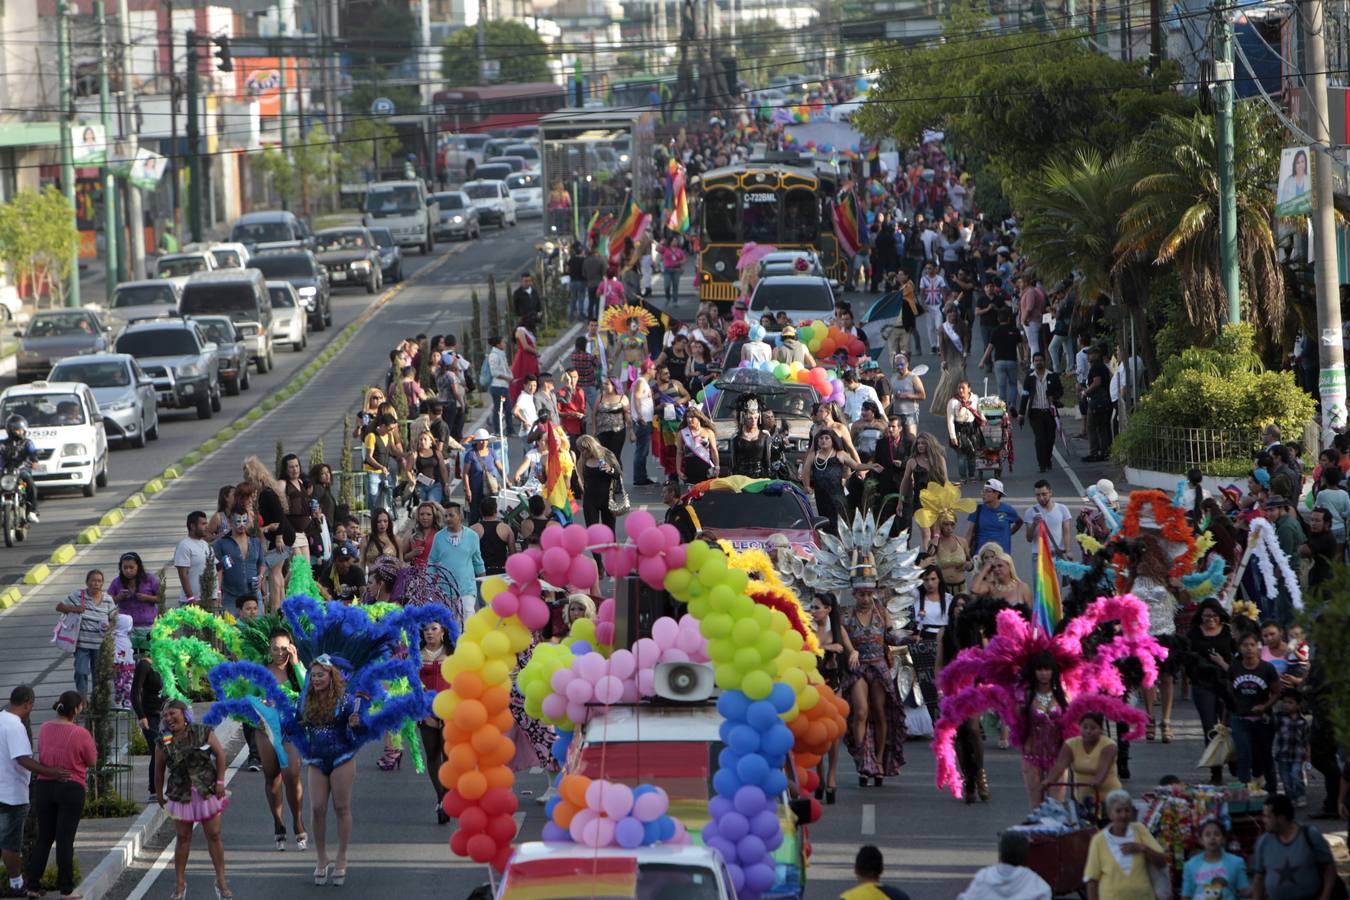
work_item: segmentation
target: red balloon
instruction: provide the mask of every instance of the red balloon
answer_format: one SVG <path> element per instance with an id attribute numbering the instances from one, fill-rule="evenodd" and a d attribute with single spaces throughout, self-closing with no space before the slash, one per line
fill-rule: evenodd
<path id="1" fill-rule="evenodd" d="M 861 341 L 857 337 L 850 339 L 848 346 L 849 355 L 852 357 L 857 357 L 862 355 L 865 349 Z"/>
<path id="2" fill-rule="evenodd" d="M 470 835 L 466 832 L 462 830 L 458 830 L 451 836 L 449 844 L 452 851 L 457 856 L 464 857 L 468 857 L 468 842 Z"/>
<path id="3" fill-rule="evenodd" d="M 512 815 L 518 810 L 518 799 L 510 789 L 500 788 L 490 788 L 478 803 L 489 816 Z"/>
<path id="4" fill-rule="evenodd" d="M 514 849 L 510 846 L 506 846 L 501 848 L 499 852 L 492 862 L 493 869 L 500 873 L 504 873 Z"/>
<path id="5" fill-rule="evenodd" d="M 819 820 L 823 813 L 823 809 L 819 800 L 812 797 L 810 799 L 810 812 L 808 821 L 813 823 Z"/>
<path id="6" fill-rule="evenodd" d="M 812 793 L 819 785 L 819 775 L 813 770 L 807 770 L 804 777 L 801 780 L 801 789 L 806 793 Z"/>
<path id="7" fill-rule="evenodd" d="M 831 337 L 827 337 L 820 342 L 818 354 L 822 357 L 827 357 L 832 355 L 836 349 L 835 341 Z"/>
<path id="8" fill-rule="evenodd" d="M 479 806 L 470 806 L 461 813 L 458 820 L 460 829 L 472 835 L 485 832 L 488 825 L 488 814 Z"/>
<path id="9" fill-rule="evenodd" d="M 517 828 L 513 816 L 508 814 L 492 817 L 487 823 L 487 834 L 493 838 L 498 845 L 507 845 L 515 838 Z"/>
<path id="10" fill-rule="evenodd" d="M 491 861 L 498 853 L 498 845 L 488 834 L 475 834 L 468 839 L 468 857 L 476 862 L 485 864 Z"/>
<path id="11" fill-rule="evenodd" d="M 464 810 L 472 804 L 460 795 L 454 790 L 449 790 L 444 797 L 442 801 L 442 807 L 449 817 L 458 818 Z"/>

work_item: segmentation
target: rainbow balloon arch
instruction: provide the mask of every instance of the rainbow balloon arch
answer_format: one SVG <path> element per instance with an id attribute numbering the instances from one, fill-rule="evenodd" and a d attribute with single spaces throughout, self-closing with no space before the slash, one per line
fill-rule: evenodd
<path id="1" fill-rule="evenodd" d="M 448 790 L 442 808 L 459 823 L 449 842 L 453 852 L 504 872 L 515 836 L 511 727 L 510 690 L 516 655 L 531 647 L 531 632 L 549 621 L 539 579 L 585 591 L 594 589 L 599 572 L 590 554 L 599 551 L 607 574 L 617 579 L 635 574 L 647 587 L 666 590 L 688 610 L 680 619 L 662 618 L 630 649 L 614 649 L 614 599 L 602 602 L 595 622 L 579 619 L 561 644 L 540 643 L 516 678 L 528 715 L 557 729 L 553 754 L 561 763 L 577 730 L 612 706 L 653 695 L 653 667 L 667 661 L 710 662 L 721 694 L 718 701 L 723 743 L 702 841 L 724 857 L 739 896 L 753 900 L 776 883 L 771 853 L 784 841 L 775 800 L 789 788 L 786 766 L 792 763 L 798 794 L 807 798 L 818 783 L 814 767 L 843 732 L 847 706 L 824 682 L 817 668 L 817 649 L 799 602 L 787 588 L 753 579 L 721 550 L 702 542 L 681 544 L 677 530 L 639 509 L 625 518 L 629 541 L 620 544 L 607 526 L 545 528 L 540 545 L 509 557 L 505 577 L 487 578 L 482 587 L 486 605 L 470 616 L 453 654 L 442 665 L 449 688 L 435 697 L 434 712 L 443 721 L 447 758 L 438 775 Z M 566 774 L 558 780 L 560 795 L 549 804 L 543 839 L 600 847 L 689 842 L 682 824 L 666 814 L 668 799 L 658 785 L 623 785 Z M 810 822 L 819 817 L 820 805 L 812 797 Z"/>

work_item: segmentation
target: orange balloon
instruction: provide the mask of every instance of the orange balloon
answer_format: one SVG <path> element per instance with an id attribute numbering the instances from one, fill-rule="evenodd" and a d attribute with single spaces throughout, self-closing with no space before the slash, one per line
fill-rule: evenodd
<path id="1" fill-rule="evenodd" d="M 815 722 L 810 727 L 807 734 L 806 745 L 813 749 L 820 748 L 823 746 L 828 746 L 828 741 L 829 735 L 823 723 Z"/>
<path id="2" fill-rule="evenodd" d="M 467 772 L 461 775 L 456 783 L 456 790 L 465 800 L 475 801 L 481 798 L 486 792 L 489 786 L 489 782 L 484 773 L 475 770 Z"/>
<path id="3" fill-rule="evenodd" d="M 473 733 L 470 742 L 472 748 L 480 757 L 491 752 L 496 746 L 498 741 L 501 737 L 500 733 L 491 724 L 484 724 Z"/>
<path id="4" fill-rule="evenodd" d="M 509 731 L 515 725 L 510 709 L 504 709 L 492 715 L 491 721 L 494 727 L 500 732 L 505 733 Z"/>
<path id="5" fill-rule="evenodd" d="M 457 705 L 453 714 L 453 720 L 455 725 L 467 732 L 471 733 L 475 732 L 487 722 L 488 714 L 482 703 L 474 699 L 463 701 Z"/>
<path id="6" fill-rule="evenodd" d="M 516 751 L 515 743 L 511 740 L 502 736 L 494 729 L 493 733 L 497 737 L 497 741 L 493 748 L 480 757 L 481 763 L 484 767 L 493 767 L 507 764 L 514 758 Z"/>
<path id="7" fill-rule="evenodd" d="M 500 685 L 485 688 L 480 698 L 490 717 L 508 708 L 510 701 L 510 692 L 507 687 Z"/>
<path id="8" fill-rule="evenodd" d="M 455 694 L 464 699 L 475 699 L 481 696 L 484 690 L 483 679 L 477 671 L 462 671 L 456 675 L 452 682 L 451 687 Z"/>
<path id="9" fill-rule="evenodd" d="M 578 809 L 586 807 L 586 793 L 591 783 L 591 779 L 581 775 L 568 775 L 561 781 L 560 792 L 564 799 L 576 806 Z"/>
<path id="10" fill-rule="evenodd" d="M 505 764 L 485 769 L 482 774 L 485 778 L 489 788 L 511 788 L 514 783 L 514 773 Z"/>
<path id="11" fill-rule="evenodd" d="M 456 727 L 451 719 L 443 723 L 442 730 L 445 745 L 450 746 L 460 743 L 466 743 L 472 734 Z"/>
<path id="12" fill-rule="evenodd" d="M 452 745 L 447 756 L 447 763 L 460 772 L 466 772 L 476 768 L 478 761 L 478 755 L 470 744 L 466 743 Z"/>
<path id="13" fill-rule="evenodd" d="M 555 806 L 553 814 L 553 821 L 560 826 L 564 828 L 568 828 L 574 816 L 580 811 L 579 807 L 566 800 L 564 800 Z"/>
<path id="14" fill-rule="evenodd" d="M 438 782 L 443 786 L 449 787 L 457 784 L 461 772 L 455 769 L 449 761 L 441 765 L 438 770 Z"/>

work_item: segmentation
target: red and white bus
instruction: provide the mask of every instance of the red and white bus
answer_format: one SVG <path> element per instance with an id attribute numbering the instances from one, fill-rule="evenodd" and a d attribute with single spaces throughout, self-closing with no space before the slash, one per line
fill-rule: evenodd
<path id="1" fill-rule="evenodd" d="M 558 84 L 542 82 L 454 88 L 436 92 L 433 96 L 433 112 L 439 131 L 455 133 L 482 133 L 502 131 L 536 125 L 541 116 L 557 111 L 566 105 L 566 89 Z"/>

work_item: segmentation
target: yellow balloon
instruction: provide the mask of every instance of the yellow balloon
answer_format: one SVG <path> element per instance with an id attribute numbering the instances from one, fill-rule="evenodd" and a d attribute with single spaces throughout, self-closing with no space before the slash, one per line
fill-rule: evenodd
<path id="1" fill-rule="evenodd" d="M 800 694 L 805 688 L 807 684 L 806 674 L 801 669 L 793 668 L 785 671 L 780 674 L 780 680 L 792 688 L 794 694 Z"/>
<path id="2" fill-rule="evenodd" d="M 509 682 L 510 674 L 510 668 L 507 662 L 501 659 L 492 659 L 485 663 L 481 670 L 483 680 L 486 685 L 497 685 Z"/>
<path id="3" fill-rule="evenodd" d="M 511 647 L 509 637 L 501 630 L 495 630 L 484 636 L 481 640 L 482 653 L 489 659 L 495 659 L 505 657 L 511 653 Z"/>
<path id="4" fill-rule="evenodd" d="M 489 632 L 491 628 L 486 619 L 477 614 L 475 614 L 468 619 L 465 625 L 463 638 L 468 639 L 476 639 L 480 638 Z"/>
<path id="5" fill-rule="evenodd" d="M 800 651 L 804 646 L 805 642 L 801 634 L 794 629 L 789 629 L 782 635 L 784 647 L 793 652 Z"/>
<path id="6" fill-rule="evenodd" d="M 796 705 L 801 711 L 808 711 L 812 709 L 819 703 L 820 695 L 813 685 L 797 694 Z"/>
<path id="7" fill-rule="evenodd" d="M 454 709 L 456 697 L 451 690 L 444 690 L 437 693 L 433 701 L 433 712 L 436 717 L 445 720 L 450 719 Z"/>
<path id="8" fill-rule="evenodd" d="M 780 635 L 792 629 L 791 625 L 786 615 L 777 609 L 771 611 L 771 630 Z"/>
<path id="9" fill-rule="evenodd" d="M 483 581 L 481 588 L 481 593 L 484 603 L 490 602 L 495 596 L 508 588 L 507 582 L 501 576 L 491 576 Z"/>
<path id="10" fill-rule="evenodd" d="M 451 659 L 458 662 L 458 671 L 471 671 L 481 669 L 486 660 L 484 648 L 474 641 L 466 639 L 461 639 Z"/>
<path id="11" fill-rule="evenodd" d="M 594 648 L 596 641 L 596 634 L 595 625 L 593 621 L 589 619 L 578 619 L 573 622 L 569 633 L 571 637 L 585 641 Z"/>
<path id="12" fill-rule="evenodd" d="M 529 631 L 516 619 L 512 617 L 503 628 L 510 642 L 512 653 L 519 653 L 529 648 L 532 639 Z"/>

